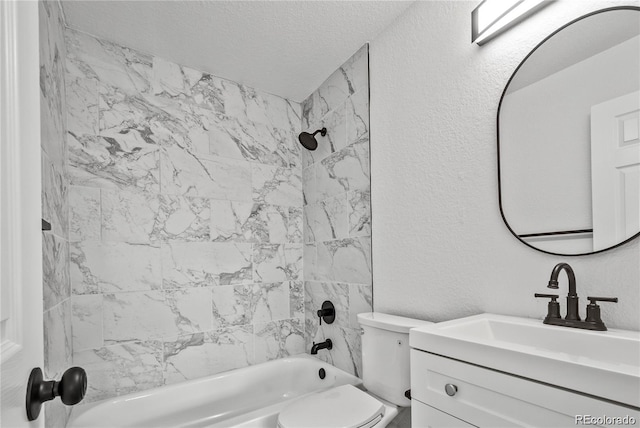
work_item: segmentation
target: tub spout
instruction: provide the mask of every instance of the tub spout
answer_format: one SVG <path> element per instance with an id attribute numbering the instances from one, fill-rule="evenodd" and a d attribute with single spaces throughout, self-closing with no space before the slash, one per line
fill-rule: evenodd
<path id="1" fill-rule="evenodd" d="M 332 348 L 332 341 L 328 338 L 325 342 L 317 343 L 317 345 L 314 341 L 313 345 L 311 349 L 311 353 L 312 355 L 316 355 L 319 349 L 326 349 L 331 350 Z"/>

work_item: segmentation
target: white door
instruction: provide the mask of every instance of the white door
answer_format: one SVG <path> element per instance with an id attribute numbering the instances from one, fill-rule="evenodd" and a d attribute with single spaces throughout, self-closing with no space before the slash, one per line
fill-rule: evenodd
<path id="1" fill-rule="evenodd" d="M 640 231 L 640 92 L 634 92 L 591 107 L 592 188 L 594 250 L 604 249 L 623 241 Z"/>
<path id="2" fill-rule="evenodd" d="M 38 5 L 36 1 L 0 1 L 0 234 L 0 403 L 0 424 L 3 428 L 44 426 L 43 411 L 37 421 L 29 423 L 26 416 L 25 403 L 27 381 L 32 368 L 43 366 L 43 337 L 41 211 L 40 133 L 38 23 Z"/>

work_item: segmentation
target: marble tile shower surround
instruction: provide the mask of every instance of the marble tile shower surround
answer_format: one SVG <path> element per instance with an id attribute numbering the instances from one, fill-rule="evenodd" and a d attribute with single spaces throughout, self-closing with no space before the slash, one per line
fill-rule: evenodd
<path id="1" fill-rule="evenodd" d="M 305 351 L 303 257 L 302 158 L 297 139 L 301 124 L 299 104 L 68 29 L 65 34 L 68 53 L 66 67 L 70 219 L 69 223 L 73 325 L 74 364 L 84 367 L 90 379 L 86 402 L 205 376 Z"/>
<path id="2" fill-rule="evenodd" d="M 335 365 L 359 374 L 359 338 L 354 311 L 371 311 L 371 285 L 368 144 L 368 92 L 366 47 L 355 55 L 306 101 L 304 116 L 296 103 L 80 33 L 67 29 L 66 85 L 70 216 L 70 275 L 72 295 L 74 364 L 85 367 L 91 377 L 87 402 L 225 371 L 309 350 L 311 339 L 338 332 L 340 336 L 330 357 Z M 314 329 L 304 320 L 322 293 L 310 294 L 324 287 L 339 288 L 348 316 L 327 330 Z M 304 122 L 328 126 L 332 149 L 312 160 L 301 149 L 296 139 Z M 343 217 L 339 232 L 328 236 L 315 205 Z M 316 271 L 303 272 L 303 261 Z M 319 220 L 309 221 L 309 211 Z"/>
<path id="3" fill-rule="evenodd" d="M 69 190 L 66 157 L 66 133 L 64 67 L 66 52 L 64 38 L 64 22 L 60 6 L 57 2 L 41 2 L 39 4 L 40 82 L 41 158 L 42 177 L 42 218 L 50 222 L 53 230 L 42 233 L 43 247 L 43 303 L 44 343 L 44 374 L 47 379 L 60 379 L 64 371 L 72 365 L 71 300 L 69 266 L 69 232 L 68 228 L 69 206 L 68 198 Z M 44 407 L 46 426 L 55 427 L 65 427 L 71 409 L 57 400 L 46 403 Z"/>
<path id="4" fill-rule="evenodd" d="M 368 46 L 365 45 L 302 103 L 302 130 L 312 132 L 323 127 L 327 128 L 327 137 L 318 137 L 318 149 L 312 152 L 303 150 L 302 163 L 304 238 L 304 288 L 305 334 L 308 350 L 314 342 L 331 339 L 333 343 L 332 351 L 319 351 L 318 357 L 352 374 L 362 376 L 360 328 L 356 317 L 357 313 L 372 311 L 371 244 L 370 183 L 369 152 L 369 111 Z M 336 307 L 337 317 L 333 324 L 320 324 L 316 312 L 325 300 L 331 300 Z"/>

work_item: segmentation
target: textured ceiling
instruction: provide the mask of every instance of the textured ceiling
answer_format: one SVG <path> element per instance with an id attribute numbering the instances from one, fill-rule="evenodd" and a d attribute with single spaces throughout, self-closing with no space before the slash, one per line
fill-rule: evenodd
<path id="1" fill-rule="evenodd" d="M 62 1 L 67 25 L 72 28 L 154 55 L 296 101 L 302 101 L 363 44 L 371 40 L 409 7 L 414 1 L 181 1 Z"/>

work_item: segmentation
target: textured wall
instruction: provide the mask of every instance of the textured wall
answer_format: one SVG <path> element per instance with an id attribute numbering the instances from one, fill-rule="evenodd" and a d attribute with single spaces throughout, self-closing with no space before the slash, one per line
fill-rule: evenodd
<path id="1" fill-rule="evenodd" d="M 69 236 L 68 223 L 69 213 L 67 163 L 64 155 L 66 150 L 66 138 L 64 67 L 66 52 L 64 42 L 64 22 L 59 3 L 51 1 L 39 1 L 40 85 L 42 164 L 42 218 L 50 222 L 53 230 L 42 233 L 43 243 L 44 374 L 46 379 L 60 379 L 64 371 L 72 365 L 71 312 L 69 269 Z M 45 404 L 46 426 L 62 427 L 66 424 L 71 408 L 63 405 L 59 399 Z"/>
<path id="2" fill-rule="evenodd" d="M 542 318 L 546 313 L 546 302 L 533 297 L 534 292 L 544 292 L 552 266 L 565 260 L 574 267 L 583 304 L 587 295 L 618 296 L 619 304 L 602 304 L 603 318 L 610 327 L 638 330 L 640 325 L 637 309 L 640 305 L 640 244 L 638 240 L 602 254 L 577 257 L 562 257 L 547 255 L 526 247 L 511 235 L 503 223 L 498 206 L 496 143 L 496 112 L 502 91 L 513 71 L 530 50 L 547 35 L 570 20 L 590 11 L 614 5 L 638 5 L 631 1 L 556 1 L 518 25 L 482 46 L 470 43 L 470 15 L 477 2 L 417 2 L 399 19 L 371 43 L 371 79 L 373 258 L 375 285 L 375 310 L 436 321 L 446 320 L 484 312 Z M 566 293 L 566 283 L 562 283 L 560 293 Z"/>
<path id="3" fill-rule="evenodd" d="M 372 303 L 371 268 L 371 224 L 370 201 L 368 47 L 366 44 L 303 102 L 302 130 L 312 132 L 323 127 L 328 128 L 325 138 L 317 134 L 318 148 L 314 151 L 303 150 L 304 238 L 305 320 L 307 351 L 311 348 L 313 341 L 320 342 L 328 338 L 333 341 L 333 350 L 319 350 L 318 357 L 352 374 L 361 375 L 361 360 L 360 331 L 356 317 L 357 313 L 371 311 Z M 331 300 L 336 308 L 336 319 L 333 324 L 320 326 L 316 312 L 325 300 Z"/>
<path id="4" fill-rule="evenodd" d="M 87 402 L 212 374 L 304 351 L 303 323 L 301 154 L 296 138 L 300 128 L 300 106 L 287 100 L 67 29 L 66 36 L 68 57 L 66 62 L 71 216 L 70 220 L 74 363 L 85 368 L 90 378 Z"/>

